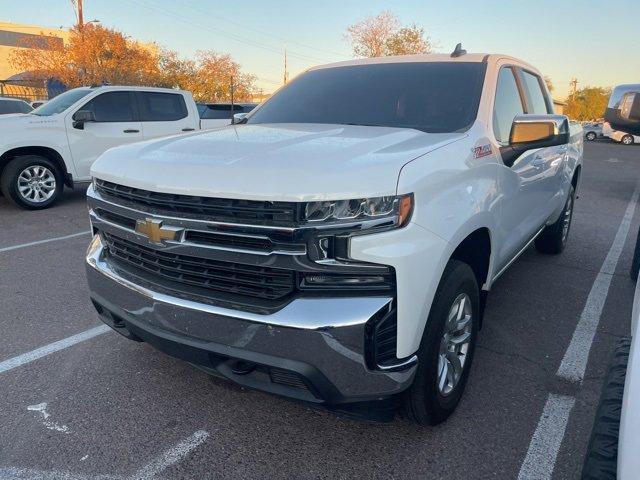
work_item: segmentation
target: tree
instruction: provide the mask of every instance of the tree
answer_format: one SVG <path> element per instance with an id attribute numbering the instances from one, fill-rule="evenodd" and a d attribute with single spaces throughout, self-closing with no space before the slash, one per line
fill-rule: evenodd
<path id="1" fill-rule="evenodd" d="M 567 105 L 564 110 L 564 114 L 573 119 L 582 121 L 587 120 L 591 120 L 603 117 L 607 106 L 608 99 L 611 93 L 611 88 L 593 87 L 588 86 L 579 90 L 568 98 Z"/>
<path id="2" fill-rule="evenodd" d="M 550 93 L 554 93 L 553 92 L 555 88 L 550 77 L 548 76 L 544 76 L 544 81 Z"/>
<path id="3" fill-rule="evenodd" d="M 354 56 L 359 57 L 377 57 L 391 55 L 430 53 L 433 48 L 429 37 L 425 35 L 424 29 L 414 24 L 410 26 L 402 26 L 397 16 L 388 11 L 384 11 L 374 17 L 368 17 L 361 21 L 348 27 L 344 37 L 351 43 Z"/>
<path id="4" fill-rule="evenodd" d="M 71 28 L 68 44 L 62 44 L 52 38 L 45 40 L 47 48 L 27 48 L 14 50 L 9 60 L 15 68 L 33 72 L 45 78 L 57 78 L 69 87 L 107 82 L 117 84 L 141 85 L 150 83 L 159 77 L 160 71 L 158 67 L 157 56 L 152 47 L 144 46 L 126 37 L 118 31 L 93 24 L 87 24 Z M 27 42 L 24 47 L 35 47 Z"/>
<path id="5" fill-rule="evenodd" d="M 231 84 L 234 84 L 234 100 L 243 101 L 251 99 L 256 77 L 242 72 L 240 65 L 229 56 L 211 51 L 198 52 L 195 60 L 182 58 L 174 51 L 153 45 L 144 45 L 130 39 L 120 32 L 93 23 L 71 29 L 68 44 L 61 44 L 56 37 L 46 37 L 37 45 L 24 44 L 25 49 L 16 49 L 10 59 L 13 66 L 21 70 L 33 72 L 41 79 L 56 78 L 71 88 L 84 85 L 108 83 L 114 84 L 156 86 L 189 90 L 197 101 L 227 101 L 231 99 Z"/>

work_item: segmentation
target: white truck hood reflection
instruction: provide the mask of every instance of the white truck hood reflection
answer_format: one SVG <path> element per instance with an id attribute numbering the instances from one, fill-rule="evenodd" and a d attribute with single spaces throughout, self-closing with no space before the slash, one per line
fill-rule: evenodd
<path id="1" fill-rule="evenodd" d="M 114 148 L 102 155 L 94 164 L 91 171 L 93 177 L 137 188 L 168 193 L 214 197 L 262 200 L 302 201 L 380 196 L 395 194 L 399 172 L 403 165 L 419 156 L 464 137 L 461 133 L 431 134 L 411 129 L 317 124 L 263 124 L 231 126 L 217 130 L 173 137 Z"/>

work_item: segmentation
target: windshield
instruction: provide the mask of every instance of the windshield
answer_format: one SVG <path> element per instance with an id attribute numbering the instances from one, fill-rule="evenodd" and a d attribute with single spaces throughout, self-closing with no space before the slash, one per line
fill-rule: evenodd
<path id="1" fill-rule="evenodd" d="M 468 129 L 476 118 L 484 77 L 486 65 L 480 62 L 410 62 L 346 66 L 313 70 L 303 74 L 271 98 L 248 119 L 248 124 L 279 123 L 320 123 L 413 128 L 427 132 L 454 132 Z"/>
<path id="2" fill-rule="evenodd" d="M 4 100 L 0 99 L 0 114 L 23 113 L 28 113 L 32 111 L 32 109 L 30 105 L 23 101 L 9 100 Z"/>
<path id="3" fill-rule="evenodd" d="M 59 95 L 31 112 L 32 114 L 40 116 L 49 116 L 60 113 L 64 111 L 79 100 L 89 94 L 92 90 L 88 88 L 80 88 L 71 90 Z"/>

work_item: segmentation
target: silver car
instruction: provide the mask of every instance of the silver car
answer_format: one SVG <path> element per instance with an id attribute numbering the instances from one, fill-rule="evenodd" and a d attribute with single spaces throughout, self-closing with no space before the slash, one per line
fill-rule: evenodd
<path id="1" fill-rule="evenodd" d="M 604 138 L 603 131 L 603 127 L 602 123 L 587 123 L 583 124 L 584 137 L 589 141 L 593 141 L 599 138 Z"/>

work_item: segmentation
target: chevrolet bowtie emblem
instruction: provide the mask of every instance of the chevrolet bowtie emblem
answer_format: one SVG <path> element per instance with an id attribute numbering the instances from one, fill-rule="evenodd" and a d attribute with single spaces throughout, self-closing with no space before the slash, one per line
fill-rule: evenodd
<path id="1" fill-rule="evenodd" d="M 173 227 L 164 227 L 161 220 L 148 218 L 144 220 L 137 220 L 135 230 L 139 234 L 146 236 L 152 242 L 156 244 L 162 244 L 164 240 L 175 240 L 179 234 L 184 229 Z"/>

